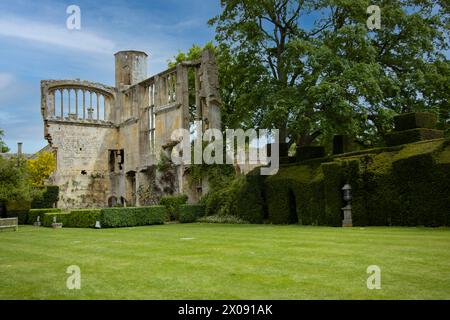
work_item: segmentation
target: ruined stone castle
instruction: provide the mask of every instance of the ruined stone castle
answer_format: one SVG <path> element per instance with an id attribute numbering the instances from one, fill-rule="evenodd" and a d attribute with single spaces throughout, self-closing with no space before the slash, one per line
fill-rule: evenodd
<path id="1" fill-rule="evenodd" d="M 135 206 L 152 204 L 155 195 L 184 193 L 188 195 L 191 202 L 197 201 L 207 186 L 203 183 L 196 186 L 189 185 L 187 177 L 187 167 L 183 165 L 175 166 L 168 161 L 171 150 L 178 142 L 170 140 L 173 130 L 181 128 L 190 130 L 194 121 L 202 121 L 203 130 L 211 128 L 221 128 L 220 103 L 218 88 L 218 73 L 213 53 L 206 49 L 198 61 L 183 62 L 165 71 L 151 77 L 147 76 L 147 54 L 139 51 L 122 51 L 115 54 L 115 87 L 81 80 L 46 80 L 41 82 L 41 106 L 45 129 L 45 136 L 57 158 L 57 167 L 49 182 L 60 187 L 59 208 L 105 207 L 119 205 Z"/>

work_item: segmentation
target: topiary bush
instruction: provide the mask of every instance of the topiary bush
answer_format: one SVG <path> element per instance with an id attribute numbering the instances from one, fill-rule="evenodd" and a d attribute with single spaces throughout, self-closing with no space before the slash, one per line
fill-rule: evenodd
<path id="1" fill-rule="evenodd" d="M 432 113 L 420 112 L 413 113 L 408 113 L 399 115 L 394 117 L 395 131 L 402 131 L 419 128 L 435 129 L 437 125 L 437 119 L 436 115 Z"/>
<path id="2" fill-rule="evenodd" d="M 68 215 L 66 223 L 67 223 L 66 227 L 81 228 L 90 228 L 94 227 L 97 221 L 100 221 L 101 215 L 101 209 L 84 209 L 82 210 L 72 210 Z"/>
<path id="3" fill-rule="evenodd" d="M 180 205 L 182 205 L 186 203 L 188 199 L 188 195 L 179 195 L 175 196 L 163 196 L 161 199 L 159 204 L 164 206 L 167 208 L 168 216 L 168 220 L 171 221 L 175 221 L 179 219 L 178 214 L 179 216 L 179 214 L 178 210 Z"/>
<path id="4" fill-rule="evenodd" d="M 296 160 L 299 161 L 304 161 L 312 159 L 325 157 L 325 148 L 322 146 L 301 146 L 303 147 L 298 147 L 296 151 Z"/>
<path id="5" fill-rule="evenodd" d="M 203 217 L 205 214 L 205 207 L 202 205 L 198 205 L 184 204 L 186 205 L 181 205 L 179 208 L 179 222 L 182 223 L 190 223 L 194 222 L 199 218 Z"/>
<path id="6" fill-rule="evenodd" d="M 28 219 L 27 223 L 32 225 L 33 224 L 37 221 L 37 217 L 40 216 L 40 220 L 42 223 L 44 216 L 44 214 L 47 213 L 58 213 L 62 212 L 62 210 L 57 208 L 49 208 L 47 209 L 30 209 L 28 215 Z"/>
<path id="7" fill-rule="evenodd" d="M 101 209 L 85 209 L 81 210 L 75 210 L 68 212 L 52 212 L 44 213 L 44 217 L 42 222 L 44 227 L 51 227 L 53 222 L 53 218 L 56 217 L 58 223 L 63 223 L 63 227 L 74 228 L 92 228 L 95 226 L 96 222 L 100 220 L 101 216 Z"/>
<path id="8" fill-rule="evenodd" d="M 404 131 L 398 132 L 393 132 L 386 134 L 385 138 L 387 146 L 396 146 L 415 142 L 427 140 L 439 139 L 444 137 L 444 132 L 440 130 L 421 128 L 415 128 L 417 129 L 412 129 Z"/>
<path id="9" fill-rule="evenodd" d="M 341 209 L 344 205 L 341 188 L 346 182 L 352 186 L 352 218 L 354 226 L 450 226 L 450 141 L 438 140 L 406 145 L 398 148 L 388 148 L 380 152 L 376 150 L 339 157 L 333 157 L 334 161 L 323 163 L 319 161 L 281 167 L 278 174 L 267 178 L 264 187 L 270 222 L 278 224 L 295 223 L 317 225 L 341 226 L 343 217 Z M 293 218 L 297 215 L 297 221 Z"/>
<path id="10" fill-rule="evenodd" d="M 337 162 L 325 163 L 321 165 L 321 167 L 323 174 L 323 206 L 319 209 L 324 211 L 321 213 L 317 213 L 317 225 L 328 225 L 336 227 L 342 225 L 343 215 L 341 209 L 344 205 L 342 198 L 341 188 L 346 182 L 343 173 L 344 168 L 342 164 Z"/>
<path id="11" fill-rule="evenodd" d="M 289 166 L 281 169 L 277 175 L 267 178 L 265 185 L 265 192 L 267 201 L 268 217 L 271 222 L 277 224 L 289 224 L 296 223 L 308 225 L 310 224 L 317 225 L 322 224 L 329 225 L 329 222 L 324 221 L 324 195 L 323 174 L 320 161 L 314 161 L 304 165 Z"/>
<path id="12" fill-rule="evenodd" d="M 102 227 L 109 228 L 130 227 L 150 225 L 163 224 L 166 219 L 167 214 L 167 210 L 165 206 L 150 206 L 152 207 L 124 208 L 109 208 L 101 210 L 101 217 L 100 219 Z"/>
<path id="13" fill-rule="evenodd" d="M 66 219 L 67 219 L 69 212 L 62 212 L 58 213 L 45 213 L 43 214 L 43 218 L 41 221 L 43 226 L 46 227 L 51 227 L 53 222 L 53 220 L 56 216 L 56 222 L 58 223 L 62 223 L 63 225 L 63 227 L 69 227 Z"/>
<path id="14" fill-rule="evenodd" d="M 156 225 L 164 223 L 167 215 L 167 209 L 163 206 L 152 206 L 148 207 L 141 207 L 135 208 L 135 217 L 137 226 Z"/>
<path id="15" fill-rule="evenodd" d="M 237 199 L 246 181 L 245 176 L 238 176 L 233 179 L 230 179 L 228 183 L 219 188 L 210 191 L 207 195 L 202 198 L 201 202 L 205 205 L 205 209 L 206 215 L 221 215 L 223 216 L 228 215 L 233 216 L 237 216 L 238 212 L 238 208 Z"/>
<path id="16" fill-rule="evenodd" d="M 237 191 L 236 206 L 237 211 L 236 215 L 242 219 L 251 223 L 262 223 L 267 216 L 267 209 L 265 205 L 265 198 L 263 186 L 264 186 L 264 182 L 267 177 L 260 174 L 260 168 L 256 168 L 247 174 L 245 181 L 241 186 L 240 190 Z"/>

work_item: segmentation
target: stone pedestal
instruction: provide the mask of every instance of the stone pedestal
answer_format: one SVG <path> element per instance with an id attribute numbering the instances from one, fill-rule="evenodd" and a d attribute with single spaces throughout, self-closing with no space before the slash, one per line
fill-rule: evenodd
<path id="1" fill-rule="evenodd" d="M 37 216 L 37 220 L 38 221 L 34 222 L 33 226 L 38 227 L 42 226 L 41 225 L 40 218 L 41 217 Z"/>
<path id="2" fill-rule="evenodd" d="M 345 227 L 351 227 L 353 226 L 352 221 L 352 214 L 351 209 L 352 211 L 352 207 L 350 204 L 345 207 L 341 209 L 344 211 L 344 219 L 342 222 L 342 226 Z"/>
<path id="3" fill-rule="evenodd" d="M 59 229 L 62 228 L 63 224 L 61 223 L 52 223 L 52 227 L 55 229 Z"/>

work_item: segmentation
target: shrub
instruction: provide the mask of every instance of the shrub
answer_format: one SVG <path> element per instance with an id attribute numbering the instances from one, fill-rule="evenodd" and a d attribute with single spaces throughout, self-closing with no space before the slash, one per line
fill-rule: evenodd
<path id="1" fill-rule="evenodd" d="M 205 207 L 202 205 L 191 205 L 187 204 L 185 205 L 181 205 L 179 208 L 179 222 L 182 223 L 189 223 L 194 222 L 199 218 L 204 216 L 205 214 Z"/>
<path id="2" fill-rule="evenodd" d="M 167 209 L 168 215 L 168 219 L 171 221 L 178 220 L 179 206 L 184 204 L 188 201 L 188 196 L 186 195 L 179 195 L 175 196 L 163 196 L 160 201 L 160 205 L 164 205 Z"/>
<path id="3" fill-rule="evenodd" d="M 333 154 L 335 155 L 352 152 L 354 147 L 353 144 L 353 139 L 351 136 L 347 135 L 335 135 L 333 138 Z"/>
<path id="4" fill-rule="evenodd" d="M 48 186 L 44 188 L 43 189 L 42 187 L 43 191 L 39 196 L 32 200 L 31 207 L 34 209 L 49 208 L 53 208 L 56 203 L 59 199 L 59 187 L 57 186 Z"/>
<path id="5" fill-rule="evenodd" d="M 66 223 L 67 223 L 66 227 L 81 228 L 87 228 L 94 227 L 97 221 L 99 221 L 101 216 L 101 209 L 86 209 L 84 210 L 76 210 L 70 211 L 69 215 L 68 215 Z"/>
<path id="6" fill-rule="evenodd" d="M 200 218 L 196 221 L 206 223 L 213 223 L 232 224 L 248 224 L 248 222 L 240 218 L 235 216 L 223 215 L 213 215 L 211 216 L 207 216 Z"/>
<path id="7" fill-rule="evenodd" d="M 21 224 L 26 224 L 28 219 L 28 213 L 30 209 L 30 203 L 29 201 L 19 200 L 10 200 L 6 202 L 6 217 L 10 218 L 14 217 L 18 217 L 18 223 Z"/>
<path id="8" fill-rule="evenodd" d="M 386 134 L 385 138 L 387 146 L 394 146 L 406 144 L 426 140 L 438 139 L 444 137 L 444 132 L 440 130 L 420 128 L 397 132 L 393 132 Z"/>
<path id="9" fill-rule="evenodd" d="M 63 210 L 56 208 L 49 208 L 47 209 L 33 209 L 29 210 L 28 219 L 28 224 L 33 224 L 37 221 L 37 217 L 40 216 L 40 220 L 42 223 L 44 216 L 44 214 L 47 213 L 59 213 Z"/>
<path id="10" fill-rule="evenodd" d="M 205 206 L 206 215 L 229 215 L 236 216 L 238 213 L 237 203 L 237 199 L 241 190 L 244 185 L 246 180 L 244 176 L 239 176 L 232 179 L 230 179 L 228 183 L 222 187 L 211 190 L 206 196 L 202 198 L 202 202 Z"/>
<path id="11" fill-rule="evenodd" d="M 303 146 L 297 148 L 296 155 L 297 161 L 304 161 L 317 158 L 321 158 L 325 156 L 325 148 L 322 146 Z"/>
<path id="12" fill-rule="evenodd" d="M 96 221 L 99 221 L 101 216 L 101 209 L 86 209 L 84 210 L 75 210 L 68 212 L 52 212 L 44 213 L 43 224 L 44 226 L 49 227 L 53 224 L 53 218 L 56 217 L 57 221 L 63 223 L 63 227 L 76 228 L 91 228 L 95 226 Z"/>
<path id="13" fill-rule="evenodd" d="M 419 112 L 412 113 L 402 114 L 394 117 L 395 129 L 397 131 L 401 131 L 419 128 L 435 129 L 437 124 L 437 118 L 435 114 L 431 113 Z"/>
<path id="14" fill-rule="evenodd" d="M 269 218 L 272 223 L 281 224 L 296 223 L 294 216 L 296 215 L 300 224 L 340 226 L 342 222 L 342 209 L 343 203 L 341 189 L 346 182 L 352 186 L 352 218 L 354 226 L 415 226 L 419 225 L 432 226 L 450 226 L 450 141 L 431 141 L 416 144 L 406 145 L 398 149 L 389 149 L 382 152 L 352 154 L 351 156 L 335 158 L 335 161 L 321 164 L 316 162 L 281 167 L 279 173 L 266 179 L 265 187 Z"/>
<path id="15" fill-rule="evenodd" d="M 325 163 L 321 165 L 321 167 L 323 174 L 323 191 L 324 195 L 323 202 L 323 215 L 319 213 L 318 215 L 317 224 L 320 225 L 341 226 L 343 217 L 341 209 L 343 205 L 341 189 L 344 184 L 343 170 L 344 165 L 334 162 L 332 163 Z"/>
<path id="16" fill-rule="evenodd" d="M 265 197 L 263 188 L 264 182 L 267 177 L 260 174 L 260 167 L 252 171 L 246 176 L 245 181 L 237 192 L 236 205 L 237 211 L 236 215 L 242 219 L 251 223 L 262 223 L 266 216 Z"/>
<path id="17" fill-rule="evenodd" d="M 277 224 L 289 224 L 294 223 L 307 224 L 321 224 L 330 225 L 323 220 L 324 191 L 323 186 L 323 173 L 321 169 L 320 162 L 315 161 L 307 165 L 298 165 L 281 168 L 278 174 L 270 177 L 266 179 L 265 188 L 268 210 L 268 217 L 271 222 Z"/>
<path id="18" fill-rule="evenodd" d="M 101 223 L 102 227 L 108 228 L 129 227 L 141 226 L 159 224 L 163 224 L 166 218 L 167 212 L 166 207 L 162 206 L 150 206 L 152 207 L 126 208 L 110 208 L 101 210 Z"/>
<path id="19" fill-rule="evenodd" d="M 61 212 L 59 213 L 45 213 L 43 214 L 42 225 L 45 227 L 51 227 L 53 222 L 54 217 L 56 217 L 57 224 L 58 223 L 62 223 L 63 225 L 63 227 L 69 227 L 67 222 L 67 218 L 69 214 L 69 212 Z"/>
<path id="20" fill-rule="evenodd" d="M 163 206 L 153 206 L 149 207 L 143 207 L 135 208 L 135 214 L 137 226 L 154 225 L 163 224 L 167 215 L 167 209 Z"/>

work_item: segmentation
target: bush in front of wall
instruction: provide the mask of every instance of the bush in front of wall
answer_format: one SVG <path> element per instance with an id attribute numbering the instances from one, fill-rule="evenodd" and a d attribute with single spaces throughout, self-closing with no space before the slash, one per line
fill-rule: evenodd
<path id="1" fill-rule="evenodd" d="M 178 220 L 179 216 L 178 218 L 179 213 L 178 212 L 180 205 L 186 204 L 188 197 L 187 195 L 177 195 L 175 196 L 163 196 L 161 199 L 159 204 L 166 207 L 167 209 L 168 215 L 168 219 L 169 221 L 173 221 Z"/>
<path id="2" fill-rule="evenodd" d="M 37 223 L 37 217 L 39 216 L 42 223 L 44 216 L 45 213 L 58 213 L 62 212 L 62 210 L 58 208 L 48 208 L 46 209 L 30 209 L 28 215 L 28 219 L 27 223 L 33 225 L 36 221 Z"/>
<path id="3" fill-rule="evenodd" d="M 62 223 L 63 227 L 72 228 L 91 228 L 95 227 L 96 221 L 99 221 L 101 216 L 101 209 L 85 209 L 81 210 L 76 210 L 65 212 L 50 212 L 44 213 L 43 226 L 47 227 L 51 227 L 55 217 L 57 223 Z"/>
<path id="4" fill-rule="evenodd" d="M 266 176 L 261 175 L 260 168 L 257 168 L 248 173 L 237 194 L 236 201 L 237 216 L 246 221 L 253 223 L 263 223 L 267 210 L 265 204 L 265 197 L 263 187 Z"/>
<path id="5" fill-rule="evenodd" d="M 101 210 L 101 217 L 100 219 L 102 227 L 107 228 L 133 227 L 150 225 L 163 224 L 166 219 L 167 211 L 165 206 L 151 206 L 149 207 L 141 207 L 135 208 L 131 207 L 121 208 L 109 208 Z"/>
<path id="6" fill-rule="evenodd" d="M 203 217 L 205 214 L 205 208 L 203 205 L 185 204 L 179 207 L 179 222 L 182 223 L 191 223 L 197 221 L 197 219 Z"/>
<path id="7" fill-rule="evenodd" d="M 73 210 L 68 214 L 66 222 L 66 227 L 81 228 L 90 228 L 95 227 L 96 222 L 100 220 L 101 214 L 101 209 L 83 209 L 81 210 Z"/>
<path id="8" fill-rule="evenodd" d="M 55 217 L 57 223 L 62 223 L 63 225 L 63 227 L 69 227 L 66 219 L 69 213 L 70 212 L 62 212 L 58 213 L 44 213 L 43 216 L 42 222 L 42 226 L 47 227 L 51 227 Z"/>
<path id="9" fill-rule="evenodd" d="M 198 219 L 197 221 L 201 223 L 207 223 L 216 224 L 214 223 L 221 224 L 246 224 L 250 223 L 236 216 L 224 215 L 213 215 L 211 216 L 206 216 Z"/>
<path id="10" fill-rule="evenodd" d="M 31 204 L 31 208 L 36 209 L 38 209 L 53 208 L 59 199 L 59 187 L 57 186 L 47 186 L 43 188 L 43 192 L 36 197 L 36 198 L 32 200 Z"/>
<path id="11" fill-rule="evenodd" d="M 230 178 L 227 183 L 210 191 L 206 196 L 202 198 L 201 202 L 205 205 L 205 209 L 206 215 L 238 216 L 238 199 L 241 191 L 246 181 L 245 176 L 235 176 L 237 177 Z"/>

